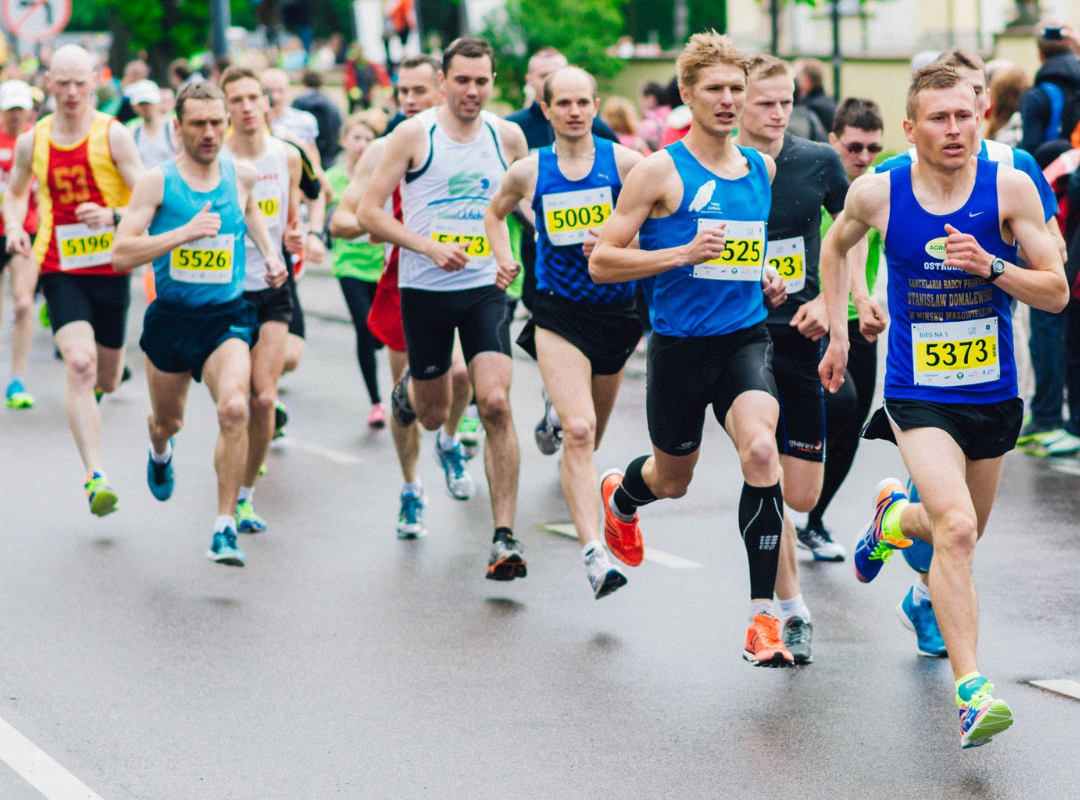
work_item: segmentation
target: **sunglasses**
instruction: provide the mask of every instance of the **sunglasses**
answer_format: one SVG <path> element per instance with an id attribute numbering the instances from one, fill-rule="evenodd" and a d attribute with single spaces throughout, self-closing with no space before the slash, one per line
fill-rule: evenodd
<path id="1" fill-rule="evenodd" d="M 854 155 L 861 154 L 865 148 L 870 155 L 877 155 L 883 150 L 883 146 L 879 144 L 875 144 L 865 145 L 861 142 L 856 142 L 848 144 L 841 141 L 841 145 L 850 153 Z"/>

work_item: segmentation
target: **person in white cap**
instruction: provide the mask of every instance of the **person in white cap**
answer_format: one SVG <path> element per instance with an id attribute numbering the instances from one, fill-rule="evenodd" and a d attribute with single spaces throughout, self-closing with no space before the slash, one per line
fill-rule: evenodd
<path id="1" fill-rule="evenodd" d="M 33 296 L 39 273 L 37 262 L 29 256 L 6 252 L 6 235 L 0 218 L 0 275 L 10 264 L 11 274 L 11 287 L 15 309 L 15 324 L 12 336 L 12 368 L 5 394 L 6 406 L 15 409 L 27 409 L 33 407 L 34 399 L 24 388 L 22 378 L 26 368 L 33 335 Z M 15 142 L 18 136 L 31 127 L 30 116 L 34 107 L 34 99 L 31 87 L 21 80 L 9 80 L 0 84 L 0 198 L 6 190 L 14 161 Z M 36 234 L 38 215 L 32 194 L 23 227 L 32 238 Z"/>
<path id="2" fill-rule="evenodd" d="M 137 143 L 140 157 L 146 169 L 151 169 L 174 156 L 177 151 L 172 124 L 172 114 L 166 115 L 161 107 L 162 96 L 160 88 L 153 80 L 145 79 L 131 84 L 127 89 L 127 94 L 133 109 L 138 116 L 127 124 Z"/>

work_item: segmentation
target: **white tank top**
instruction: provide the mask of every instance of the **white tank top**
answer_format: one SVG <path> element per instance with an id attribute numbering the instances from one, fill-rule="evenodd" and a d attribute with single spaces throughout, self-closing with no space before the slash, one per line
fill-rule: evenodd
<path id="1" fill-rule="evenodd" d="M 281 140 L 266 134 L 264 153 L 259 159 L 254 161 L 258 176 L 253 192 L 265 217 L 275 252 L 281 257 L 283 238 L 287 220 L 290 180 L 288 162 L 286 156 L 286 144 Z M 249 235 L 245 236 L 245 250 L 246 264 L 243 291 L 258 291 L 270 288 L 265 280 L 267 263 Z"/>
<path id="2" fill-rule="evenodd" d="M 507 169 L 499 128 L 499 118 L 490 112 L 481 111 L 481 132 L 469 143 L 457 143 L 443 131 L 437 120 L 437 107 L 423 112 L 416 117 L 428 133 L 429 149 L 422 167 L 407 174 L 401 186 L 403 222 L 406 228 L 426 238 L 467 244 L 470 257 L 464 270 L 449 273 L 438 267 L 427 257 L 408 249 L 401 248 L 399 264 L 399 283 L 400 287 L 439 291 L 457 291 L 494 284 L 497 267 L 484 229 L 483 216 Z"/>

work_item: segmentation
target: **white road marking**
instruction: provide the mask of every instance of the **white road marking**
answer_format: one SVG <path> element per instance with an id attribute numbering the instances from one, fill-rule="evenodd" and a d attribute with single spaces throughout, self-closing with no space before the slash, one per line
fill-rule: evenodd
<path id="1" fill-rule="evenodd" d="M 44 796 L 48 800 L 103 800 L 100 796 L 90 789 L 4 720 L 0 718 L 0 758 Z"/>
<path id="2" fill-rule="evenodd" d="M 705 565 L 654 549 L 646 547 L 644 555 L 645 560 L 673 569 L 702 569 Z M 540 529 L 576 540 L 578 535 L 573 523 L 546 523 L 536 526 Z"/>
<path id="3" fill-rule="evenodd" d="M 1039 688 L 1076 699 L 1080 700 L 1080 682 L 1062 679 L 1053 680 L 1029 681 L 1030 684 Z"/>
<path id="4" fill-rule="evenodd" d="M 289 438 L 285 440 L 284 447 L 297 449 L 312 455 L 318 456 L 339 464 L 358 464 L 363 462 L 360 457 L 344 453 L 312 443 Z"/>
<path id="5" fill-rule="evenodd" d="M 1062 473 L 1076 476 L 1080 476 L 1080 465 L 1074 461 L 1062 459 L 1055 459 L 1050 461 L 1050 465 L 1051 469 Z"/>

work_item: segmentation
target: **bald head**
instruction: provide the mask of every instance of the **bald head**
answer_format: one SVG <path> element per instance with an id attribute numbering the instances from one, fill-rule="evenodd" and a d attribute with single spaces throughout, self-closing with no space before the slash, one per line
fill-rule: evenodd
<path id="1" fill-rule="evenodd" d="M 89 75 L 93 75 L 95 65 L 94 60 L 90 53 L 82 47 L 74 44 L 69 44 L 61 47 L 55 51 L 51 60 L 49 72 L 54 73 L 61 71 L 76 71 L 83 72 Z"/>
<path id="2" fill-rule="evenodd" d="M 283 70 L 272 68 L 261 72 L 261 80 L 265 91 L 270 100 L 271 106 L 270 114 L 273 119 L 279 118 L 287 104 L 286 97 L 289 84 L 288 75 Z"/>
<path id="3" fill-rule="evenodd" d="M 579 67 L 571 66 L 564 66 L 556 70 L 546 77 L 542 89 L 542 96 L 544 103 L 550 106 L 561 93 L 577 93 L 586 92 L 590 94 L 594 100 L 598 99 L 598 90 L 596 82 L 592 75 Z"/>
<path id="4" fill-rule="evenodd" d="M 568 64 L 566 57 L 554 47 L 546 47 L 540 49 L 529 58 L 528 69 L 525 77 L 526 83 L 530 85 L 538 98 L 543 97 L 543 85 L 549 75 Z"/>
<path id="5" fill-rule="evenodd" d="M 93 57 L 83 48 L 76 45 L 66 45 L 56 50 L 50 63 L 50 68 L 46 75 L 47 90 L 54 95 L 58 114 L 70 118 L 78 118 L 92 110 L 90 97 L 96 87 L 96 67 Z"/>

